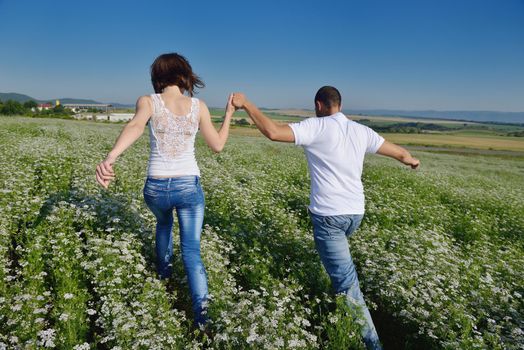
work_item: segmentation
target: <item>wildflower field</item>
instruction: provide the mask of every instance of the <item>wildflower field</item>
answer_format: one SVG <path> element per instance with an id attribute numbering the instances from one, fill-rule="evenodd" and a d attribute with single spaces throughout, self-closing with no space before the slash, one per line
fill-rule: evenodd
<path id="1" fill-rule="evenodd" d="M 167 284 L 156 278 L 154 260 L 154 217 L 144 204 L 142 192 L 149 149 L 147 133 L 120 158 L 115 166 L 117 179 L 106 191 L 95 182 L 95 167 L 108 153 L 123 125 L 0 116 L 0 349 L 201 349 L 362 349 L 357 323 L 352 320 L 341 299 L 331 294 L 329 281 L 316 254 L 307 210 L 309 183 L 305 158 L 301 149 L 289 144 L 271 143 L 260 137 L 232 135 L 222 154 L 214 154 L 198 139 L 197 154 L 206 202 L 205 225 L 202 237 L 202 250 L 212 296 L 209 312 L 213 321 L 210 328 L 212 339 L 192 326 L 190 299 L 179 253 L 175 255 L 173 280 Z M 414 152 L 423 163 L 420 171 L 411 171 L 390 159 L 368 155 L 363 176 L 367 211 L 362 226 L 350 240 L 351 251 L 380 336 L 386 349 L 524 349 L 524 158 L 481 155 L 460 155 Z M 178 235 L 175 227 L 175 249 L 178 253 Z"/>

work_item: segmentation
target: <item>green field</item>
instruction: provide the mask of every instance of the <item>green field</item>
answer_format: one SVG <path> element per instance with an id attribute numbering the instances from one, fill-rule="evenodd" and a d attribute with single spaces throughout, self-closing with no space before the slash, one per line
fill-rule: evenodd
<path id="1" fill-rule="evenodd" d="M 206 200 L 205 228 L 202 235 L 202 251 L 209 279 L 213 342 L 191 326 L 190 299 L 179 252 L 175 254 L 175 275 L 168 287 L 155 277 L 154 236 L 155 220 L 142 198 L 149 147 L 147 132 L 115 165 L 117 180 L 106 191 L 95 182 L 94 169 L 112 147 L 122 125 L 35 118 L 0 117 L 0 186 L 0 348 L 119 349 L 202 349 L 362 349 L 357 324 L 351 320 L 341 300 L 331 294 L 329 281 L 316 254 L 307 210 L 309 183 L 305 158 L 301 149 L 289 144 L 271 143 L 248 128 L 236 128 L 222 154 L 213 154 L 199 137 L 196 151 Z M 363 176 L 367 212 L 362 226 L 349 241 L 366 298 L 385 349 L 522 349 L 524 338 L 524 158 L 518 157 L 476 154 L 465 155 L 413 151 L 423 164 L 418 171 L 410 171 L 392 160 L 373 155 L 367 157 Z"/>
<path id="2" fill-rule="evenodd" d="M 304 119 L 303 117 L 286 115 L 282 114 L 264 111 L 264 113 L 272 119 L 284 122 L 298 122 Z M 217 117 L 224 117 L 224 109 L 214 108 L 210 108 L 210 112 L 213 117 L 218 119 Z M 249 120 L 249 117 L 245 111 L 240 110 L 235 112 L 234 117 L 236 119 L 245 119 Z"/>

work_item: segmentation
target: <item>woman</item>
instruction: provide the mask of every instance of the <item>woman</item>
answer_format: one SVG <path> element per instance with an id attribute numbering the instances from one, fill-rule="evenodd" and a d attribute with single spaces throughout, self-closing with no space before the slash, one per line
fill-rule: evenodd
<path id="1" fill-rule="evenodd" d="M 204 198 L 200 183 L 200 172 L 195 158 L 194 149 L 195 136 L 198 128 L 209 147 L 215 152 L 221 152 L 228 138 L 230 122 L 235 109 L 232 104 L 232 94 L 228 100 L 224 120 L 218 133 L 213 126 L 208 108 L 204 102 L 192 97 L 196 88 L 202 88 L 206 85 L 194 74 L 188 61 L 181 54 L 169 53 L 157 57 L 151 67 L 151 80 L 156 94 L 142 96 L 137 100 L 135 116 L 124 128 L 104 161 L 96 166 L 96 179 L 106 189 L 115 176 L 112 166 L 120 155 L 142 135 L 147 123 L 149 126 L 151 151 L 147 168 L 147 176 L 143 192 L 145 202 L 157 219 L 156 230 L 156 244 L 157 268 L 161 279 L 169 278 L 172 273 L 171 261 L 173 253 L 172 243 L 173 209 L 176 209 L 179 224 L 182 259 L 187 276 L 191 295 L 195 322 L 198 326 L 207 323 L 206 306 L 208 295 L 207 278 L 205 269 L 200 256 L 200 238 L 204 212 Z"/>

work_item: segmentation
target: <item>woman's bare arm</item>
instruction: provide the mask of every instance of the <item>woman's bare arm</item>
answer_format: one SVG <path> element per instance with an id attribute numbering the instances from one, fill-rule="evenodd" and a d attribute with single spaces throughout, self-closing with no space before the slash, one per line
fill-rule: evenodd
<path id="1" fill-rule="evenodd" d="M 216 153 L 221 152 L 228 138 L 230 124 L 235 108 L 232 104 L 232 99 L 233 95 L 231 94 L 228 98 L 224 119 L 219 131 L 216 130 L 212 122 L 208 107 L 201 100 L 200 111 L 200 131 L 208 146 Z"/>
<path id="2" fill-rule="evenodd" d="M 146 125 L 152 114 L 152 104 L 149 96 L 141 96 L 137 101 L 135 114 L 131 121 L 128 122 L 119 135 L 112 149 L 108 154 L 105 160 L 98 164 L 96 168 L 96 180 L 105 188 L 107 188 L 111 180 L 113 180 L 115 176 L 112 166 L 118 157 L 138 139 L 143 133 Z"/>

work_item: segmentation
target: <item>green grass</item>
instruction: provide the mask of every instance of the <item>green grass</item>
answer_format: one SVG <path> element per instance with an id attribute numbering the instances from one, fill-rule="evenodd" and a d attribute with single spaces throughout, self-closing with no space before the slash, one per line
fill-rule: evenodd
<path id="1" fill-rule="evenodd" d="M 110 150 L 123 125 L 62 120 L 0 117 L 0 166 L 3 170 L 0 180 L 0 343 L 8 348 L 39 348 L 52 343 L 59 348 L 74 348 L 75 344 L 95 348 L 144 348 L 181 349 L 206 347 L 215 349 L 282 348 L 362 348 L 357 326 L 331 291 L 329 281 L 316 254 L 306 207 L 309 195 L 309 178 L 303 150 L 290 144 L 272 143 L 264 138 L 233 134 L 222 153 L 214 155 L 199 136 L 196 149 L 206 201 L 205 227 L 202 234 L 202 252 L 213 297 L 211 307 L 213 343 L 191 326 L 190 299 L 179 252 L 178 230 L 175 224 L 175 274 L 167 287 L 155 275 L 154 237 L 155 219 L 141 198 L 150 143 L 144 136 L 115 163 L 117 179 L 106 192 L 96 184 L 94 167 Z M 461 155 L 413 151 L 422 162 L 421 170 L 410 171 L 392 160 L 372 155 L 366 158 L 363 179 L 366 197 L 366 213 L 363 224 L 349 241 L 365 297 L 369 304 L 380 336 L 386 349 L 519 349 L 523 343 L 524 243 L 524 158 Z"/>
<path id="2" fill-rule="evenodd" d="M 281 121 L 292 122 L 298 122 L 304 119 L 305 118 L 293 116 L 289 116 L 275 113 L 263 111 L 266 115 L 275 120 Z M 213 117 L 222 117 L 224 114 L 224 109 L 214 108 L 210 108 L 210 112 Z M 239 110 L 234 113 L 234 118 L 242 118 L 249 119 L 249 115 L 244 111 L 243 110 Z"/>

